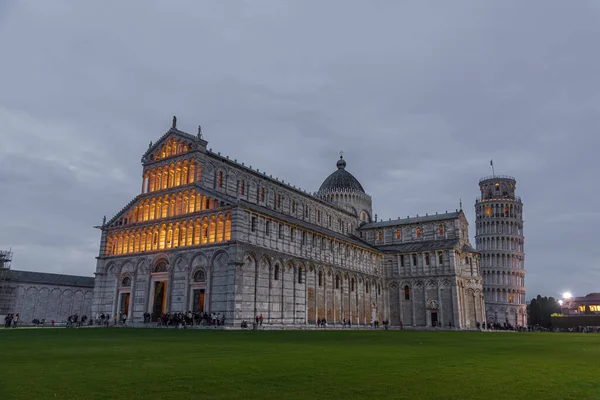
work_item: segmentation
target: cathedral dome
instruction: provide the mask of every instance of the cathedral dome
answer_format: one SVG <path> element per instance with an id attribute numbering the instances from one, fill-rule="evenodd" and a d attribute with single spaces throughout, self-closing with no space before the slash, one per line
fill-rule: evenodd
<path id="1" fill-rule="evenodd" d="M 326 178 L 319 189 L 319 193 L 342 191 L 365 193 L 364 189 L 357 179 L 352 174 L 345 170 L 346 162 L 341 155 L 339 160 L 338 160 L 336 165 L 338 169 Z"/>

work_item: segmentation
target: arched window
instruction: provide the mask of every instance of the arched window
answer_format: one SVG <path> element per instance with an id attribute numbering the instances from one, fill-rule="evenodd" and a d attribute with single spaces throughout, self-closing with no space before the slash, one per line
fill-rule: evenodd
<path id="1" fill-rule="evenodd" d="M 198 269 L 194 274 L 193 278 L 195 282 L 203 282 L 206 280 L 205 271 L 201 269 Z"/>
<path id="2" fill-rule="evenodd" d="M 223 180 L 223 175 L 222 171 L 218 171 L 217 178 L 217 186 L 218 188 L 222 188 Z"/>
<path id="3" fill-rule="evenodd" d="M 245 195 L 245 182 L 244 180 L 240 180 L 239 183 L 239 194 L 241 195 Z"/>
<path id="4" fill-rule="evenodd" d="M 382 231 L 379 231 L 378 234 L 378 241 L 382 241 L 383 239 L 383 235 Z"/>
<path id="5" fill-rule="evenodd" d="M 121 286 L 126 287 L 130 287 L 132 282 L 130 277 L 127 276 L 123 278 L 121 282 Z"/>
<path id="6" fill-rule="evenodd" d="M 274 280 L 279 280 L 279 267 L 280 266 L 276 265 L 274 271 Z"/>
<path id="7" fill-rule="evenodd" d="M 336 275 L 335 280 L 335 287 L 336 289 L 340 289 L 340 277 Z"/>
<path id="8" fill-rule="evenodd" d="M 153 271 L 154 273 L 167 272 L 167 266 L 165 262 L 160 262 L 154 267 Z"/>
<path id="9" fill-rule="evenodd" d="M 405 285 L 404 290 L 404 297 L 406 301 L 410 300 L 410 289 L 408 285 Z"/>
<path id="10" fill-rule="evenodd" d="M 298 283 L 301 284 L 303 283 L 303 270 L 304 269 L 300 268 L 298 270 Z"/>
<path id="11" fill-rule="evenodd" d="M 422 228 L 418 227 L 416 229 L 416 234 L 417 238 L 421 238 L 421 229 Z"/>
<path id="12" fill-rule="evenodd" d="M 321 271 L 319 271 L 318 278 L 318 286 L 321 287 L 322 285 L 322 278 L 323 276 Z"/>
<path id="13" fill-rule="evenodd" d="M 355 283 L 354 278 L 352 278 L 351 283 L 351 291 L 354 292 L 355 288 Z"/>
<path id="14" fill-rule="evenodd" d="M 401 230 L 398 229 L 396 232 L 396 240 L 401 240 Z"/>
<path id="15" fill-rule="evenodd" d="M 439 227 L 439 235 L 442 236 L 444 235 L 444 228 L 443 224 L 440 224 Z"/>

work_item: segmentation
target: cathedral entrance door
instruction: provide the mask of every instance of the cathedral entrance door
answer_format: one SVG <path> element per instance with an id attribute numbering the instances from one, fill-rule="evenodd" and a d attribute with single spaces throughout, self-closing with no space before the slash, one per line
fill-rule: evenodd
<path id="1" fill-rule="evenodd" d="M 431 312 L 431 326 L 435 327 L 436 326 L 438 325 L 438 313 L 436 312 Z"/>
<path id="2" fill-rule="evenodd" d="M 121 293 L 120 302 L 120 306 L 119 313 L 122 315 L 128 315 L 129 308 L 130 294 L 131 293 Z"/>
<path id="3" fill-rule="evenodd" d="M 154 293 L 153 300 L 152 313 L 153 321 L 157 321 L 161 316 L 162 314 L 166 312 L 166 289 L 167 281 L 155 281 L 154 284 Z"/>
<path id="4" fill-rule="evenodd" d="M 205 294 L 205 289 L 197 289 L 193 291 L 193 310 L 196 312 L 204 312 Z"/>

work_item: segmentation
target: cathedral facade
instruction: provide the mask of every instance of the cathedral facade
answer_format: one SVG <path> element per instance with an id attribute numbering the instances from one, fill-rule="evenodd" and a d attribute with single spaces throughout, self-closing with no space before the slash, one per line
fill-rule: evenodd
<path id="1" fill-rule="evenodd" d="M 467 221 L 462 211 L 378 222 L 372 213 L 372 200 L 355 177 L 346 170 L 346 161 L 340 157 L 334 172 L 325 179 L 317 193 L 310 194 L 258 170 L 209 150 L 201 134 L 193 135 L 178 130 L 174 119 L 173 126 L 155 143 L 150 145 L 142 158 L 142 191 L 110 220 L 103 222 L 99 256 L 97 262 L 92 314 L 126 314 L 130 322 L 141 322 L 146 312 L 156 318 L 163 313 L 195 311 L 223 314 L 227 326 L 237 326 L 262 314 L 265 324 L 293 328 L 326 319 L 329 325 L 350 321 L 355 325 L 366 325 L 387 320 L 393 326 L 474 328 L 477 322 L 485 322 L 480 255 L 469 243 Z"/>

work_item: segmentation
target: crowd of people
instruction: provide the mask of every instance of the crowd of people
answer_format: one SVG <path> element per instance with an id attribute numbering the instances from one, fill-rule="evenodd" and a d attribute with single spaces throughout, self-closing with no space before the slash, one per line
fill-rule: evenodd
<path id="1" fill-rule="evenodd" d="M 19 313 L 15 314 L 9 314 L 5 316 L 5 328 L 16 328 L 18 324 L 19 318 Z"/>

